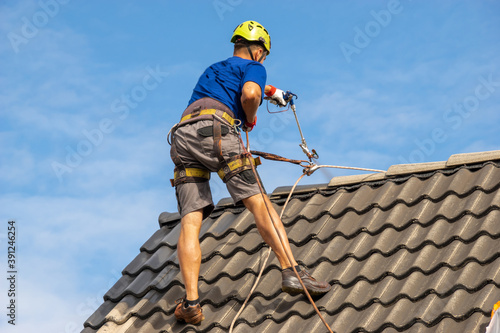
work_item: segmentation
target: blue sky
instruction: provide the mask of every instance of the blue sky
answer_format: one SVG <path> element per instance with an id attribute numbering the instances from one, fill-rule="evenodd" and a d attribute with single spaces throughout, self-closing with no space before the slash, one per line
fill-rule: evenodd
<path id="1" fill-rule="evenodd" d="M 233 0 L 201 1 L 80 1 L 62 0 L 10 1 L 0 3 L 0 63 L 0 131 L 1 153 L 0 178 L 0 265 L 6 272 L 7 220 L 17 222 L 18 310 L 17 326 L 6 325 L 5 309 L 0 315 L 1 332 L 80 332 L 83 323 L 102 302 L 102 296 L 120 276 L 122 270 L 139 252 L 140 247 L 158 227 L 157 218 L 162 211 L 176 212 L 175 194 L 169 183 L 173 170 L 165 135 L 186 106 L 195 82 L 206 66 L 232 55 L 231 34 L 236 25 L 251 18 L 263 24 L 272 36 L 272 51 L 265 63 L 269 84 L 297 93 L 297 112 L 309 147 L 317 149 L 321 163 L 384 169 L 394 164 L 444 161 L 452 154 L 500 149 L 498 125 L 500 121 L 500 3 L 493 1 L 255 1 Z M 299 134 L 291 113 L 267 114 L 265 102 L 259 110 L 257 126 L 250 136 L 251 148 L 302 159 Z M 302 172 L 297 166 L 266 161 L 259 169 L 268 192 L 279 186 L 292 185 Z M 305 178 L 301 184 L 328 182 L 330 178 L 360 172 L 330 169 Z M 215 202 L 228 195 L 222 183 L 213 177 L 212 185 Z M 8 303 L 6 280 L 0 278 L 0 305 Z"/>

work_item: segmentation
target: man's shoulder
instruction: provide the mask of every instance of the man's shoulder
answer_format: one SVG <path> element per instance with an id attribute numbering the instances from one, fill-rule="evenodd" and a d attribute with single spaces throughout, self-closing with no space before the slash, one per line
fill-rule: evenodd
<path id="1" fill-rule="evenodd" d="M 238 73 L 242 74 L 251 71 L 265 71 L 265 67 L 261 63 L 254 61 L 234 56 L 215 63 L 210 66 L 207 70 L 214 71 L 221 73 Z"/>

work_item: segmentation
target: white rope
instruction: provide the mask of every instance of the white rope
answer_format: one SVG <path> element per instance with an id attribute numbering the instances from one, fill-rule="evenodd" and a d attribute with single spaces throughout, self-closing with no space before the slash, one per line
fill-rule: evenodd
<path id="1" fill-rule="evenodd" d="M 369 171 L 373 172 L 382 173 L 387 172 L 383 170 L 364 168 L 354 167 L 343 166 L 325 165 L 319 165 L 316 167 L 320 168 L 324 167 L 326 168 L 330 168 L 347 169 L 354 170 Z"/>

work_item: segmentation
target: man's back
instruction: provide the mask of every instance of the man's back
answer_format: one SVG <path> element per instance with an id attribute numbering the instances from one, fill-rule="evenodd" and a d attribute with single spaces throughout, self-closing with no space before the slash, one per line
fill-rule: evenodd
<path id="1" fill-rule="evenodd" d="M 237 118 L 244 122 L 246 119 L 241 103 L 241 94 L 243 86 L 246 82 L 251 81 L 257 83 L 264 92 L 264 89 L 267 75 L 264 67 L 261 63 L 235 56 L 233 56 L 223 61 L 215 63 L 206 69 L 199 79 L 194 89 L 190 100 L 188 104 L 190 104 L 201 98 L 208 97 L 215 99 L 229 107 Z"/>

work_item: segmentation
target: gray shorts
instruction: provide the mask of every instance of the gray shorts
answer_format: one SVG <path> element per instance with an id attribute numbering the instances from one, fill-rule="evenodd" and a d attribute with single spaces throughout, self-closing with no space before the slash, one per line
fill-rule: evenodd
<path id="1" fill-rule="evenodd" d="M 222 167 L 214 151 L 214 141 L 213 136 L 203 133 L 213 126 L 213 120 L 200 120 L 200 121 L 185 125 L 176 129 L 172 137 L 172 146 L 174 146 L 180 159 L 186 168 L 198 168 L 207 170 L 211 172 L 217 172 Z M 203 209 L 203 218 L 206 218 L 212 211 L 214 207 L 210 187 L 208 179 L 207 181 L 195 183 L 184 183 L 176 186 L 176 195 L 178 203 L 178 211 L 182 217 L 191 212 L 201 209 Z M 260 190 L 252 170 L 246 170 L 229 179 L 226 184 L 229 193 L 236 204 L 242 200 L 260 193 Z M 243 150 L 238 135 L 233 128 L 223 124 L 230 131 L 222 136 L 221 141 L 223 158 L 227 160 L 231 156 L 243 154 Z"/>

